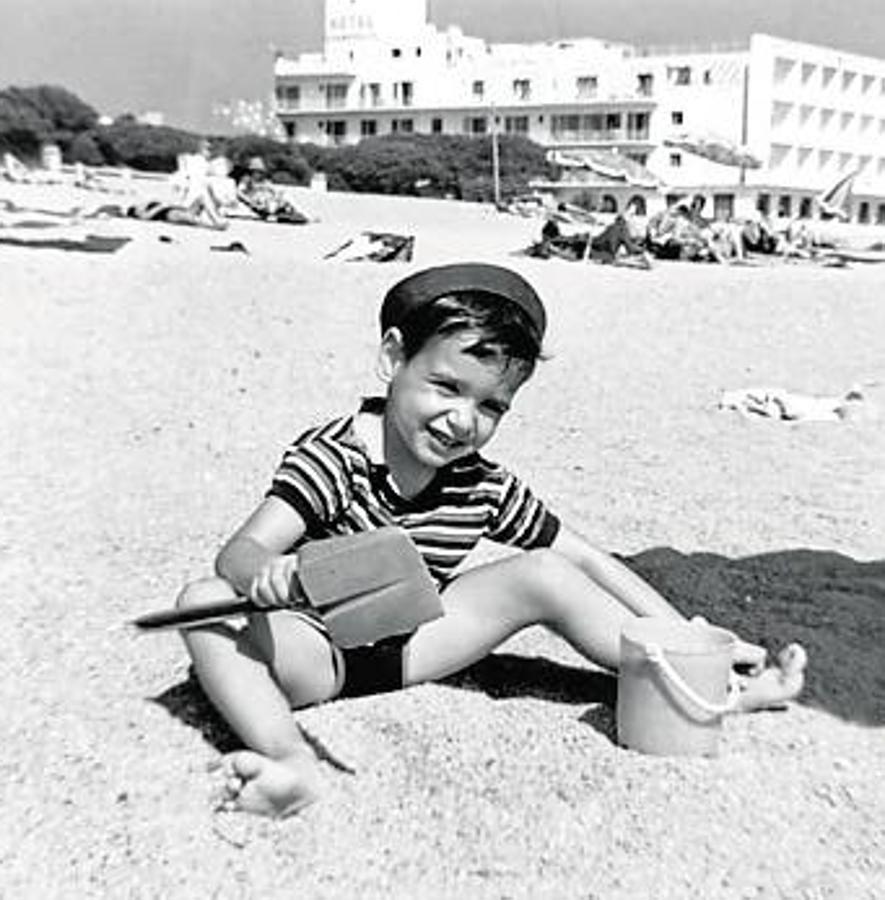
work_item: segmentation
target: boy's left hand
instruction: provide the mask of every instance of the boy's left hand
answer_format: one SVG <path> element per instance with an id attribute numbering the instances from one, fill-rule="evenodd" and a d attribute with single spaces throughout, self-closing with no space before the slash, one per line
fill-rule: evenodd
<path id="1" fill-rule="evenodd" d="M 261 607 L 280 608 L 290 607 L 301 598 L 297 588 L 297 556 L 293 554 L 272 556 L 252 580 L 249 586 L 248 597 Z"/>

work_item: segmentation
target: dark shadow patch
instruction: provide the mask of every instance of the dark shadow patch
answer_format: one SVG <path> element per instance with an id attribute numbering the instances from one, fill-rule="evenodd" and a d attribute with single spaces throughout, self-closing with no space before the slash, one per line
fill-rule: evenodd
<path id="1" fill-rule="evenodd" d="M 440 683 L 457 688 L 481 691 L 494 699 L 508 699 L 518 697 L 527 697 L 571 704 L 586 704 L 601 703 L 613 706 L 615 701 L 617 680 L 614 675 L 588 668 L 569 666 L 540 657 L 528 657 L 506 653 L 494 653 L 468 668 L 445 679 Z"/>
<path id="2" fill-rule="evenodd" d="M 844 720 L 875 726 L 885 725 L 885 577 L 885 560 L 859 562 L 836 552 L 796 549 L 734 559 L 709 553 L 684 554 L 667 547 L 650 549 L 622 560 L 669 599 L 684 615 L 704 615 L 710 622 L 735 631 L 743 638 L 763 645 L 772 655 L 794 640 L 802 643 L 809 655 L 806 686 L 798 702 L 824 710 Z"/>
<path id="3" fill-rule="evenodd" d="M 184 724 L 200 732 L 205 741 L 221 753 L 227 753 L 244 748 L 243 743 L 214 708 L 204 693 L 198 681 L 191 670 L 186 680 L 172 686 L 155 696 L 147 698 L 150 702 L 156 703 Z"/>

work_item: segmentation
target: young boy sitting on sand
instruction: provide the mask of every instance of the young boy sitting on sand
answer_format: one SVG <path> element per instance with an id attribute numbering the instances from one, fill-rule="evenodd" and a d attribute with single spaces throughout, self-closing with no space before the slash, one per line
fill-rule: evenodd
<path id="1" fill-rule="evenodd" d="M 484 264 L 455 264 L 424 270 L 401 281 L 388 292 L 381 308 L 379 370 L 386 384 L 386 397 L 364 399 L 357 411 L 305 432 L 287 449 L 265 498 L 222 548 L 215 563 L 218 577 L 188 584 L 177 601 L 182 609 L 243 594 L 272 612 L 253 615 L 241 630 L 217 623 L 183 631 L 197 676 L 209 698 L 249 748 L 226 756 L 226 807 L 270 815 L 290 815 L 315 800 L 322 791 L 316 759 L 305 743 L 290 710 L 338 698 L 399 688 L 445 677 L 479 660 L 519 630 L 540 622 L 594 663 L 617 670 L 621 626 L 634 616 L 682 617 L 667 601 L 629 569 L 566 526 L 516 475 L 481 455 L 540 358 L 546 322 L 545 308 L 530 284 L 512 270 Z M 347 651 L 335 646 L 320 622 L 290 609 L 290 586 L 297 568 L 295 548 L 305 540 L 369 530 L 389 523 L 407 530 L 440 588 L 444 614 L 407 635 Z M 744 679 L 738 708 L 747 711 L 795 698 L 803 683 L 804 652 L 793 644 L 775 667 L 764 668 L 764 649 L 738 640 L 733 662 L 755 672 Z M 525 551 L 455 574 L 455 569 L 482 537 Z"/>

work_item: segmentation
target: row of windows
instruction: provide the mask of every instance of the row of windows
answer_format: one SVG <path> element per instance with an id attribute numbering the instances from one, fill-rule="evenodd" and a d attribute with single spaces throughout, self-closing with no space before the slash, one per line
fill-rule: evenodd
<path id="1" fill-rule="evenodd" d="M 778 217 L 792 218 L 794 214 L 800 219 L 809 219 L 813 217 L 814 205 L 813 198 L 807 196 L 795 198 L 790 195 L 784 194 L 776 197 L 776 213 Z M 870 224 L 872 220 L 872 204 L 868 201 L 861 201 L 856 206 L 856 214 L 852 217 L 859 224 Z M 772 210 L 772 195 L 762 193 L 758 196 L 757 207 L 763 215 L 770 215 Z M 876 207 L 875 221 L 877 225 L 885 225 L 885 203 L 879 203 Z"/>
<path id="2" fill-rule="evenodd" d="M 868 134 L 875 129 L 879 135 L 885 134 L 885 118 L 879 118 L 869 113 L 859 113 L 848 110 L 837 110 L 831 107 L 818 108 L 810 104 L 797 105 L 782 101 L 775 101 L 772 106 L 771 123 L 773 128 L 788 127 L 797 123 L 800 128 L 806 127 L 815 128 L 821 131 L 831 131 L 837 129 L 841 132 L 854 131 L 861 134 Z"/>
<path id="3" fill-rule="evenodd" d="M 325 97 L 325 108 L 345 108 L 349 89 L 346 83 L 319 84 L 319 93 Z M 299 85 L 277 85 L 275 92 L 277 103 L 283 108 L 291 110 L 299 109 L 301 105 L 301 90 Z M 599 81 L 597 75 L 585 75 L 575 78 L 575 94 L 578 99 L 592 99 L 598 95 Z M 376 107 L 383 105 L 382 85 L 378 82 L 362 83 L 359 89 L 360 104 Z M 408 80 L 392 83 L 391 94 L 394 103 L 404 106 L 412 106 L 414 99 L 414 84 Z M 532 81 L 527 78 L 512 79 L 511 86 L 512 96 L 519 101 L 530 101 L 532 97 Z M 637 77 L 636 93 L 641 96 L 651 96 L 653 89 L 653 75 L 640 73 Z M 486 96 L 486 82 L 478 79 L 472 82 L 471 91 L 474 100 L 483 101 Z"/>
<path id="4" fill-rule="evenodd" d="M 348 134 L 348 120 L 326 120 L 318 123 L 319 130 L 323 131 L 335 143 L 345 142 Z M 462 130 L 463 134 L 480 135 L 488 133 L 489 123 L 487 116 L 465 117 L 462 121 Z M 504 133 L 527 135 L 529 130 L 529 116 L 506 116 L 503 121 Z M 413 118 L 395 118 L 389 121 L 389 133 L 407 134 L 415 132 L 415 123 Z M 370 137 L 378 134 L 379 122 L 375 119 L 362 119 L 359 123 L 359 137 Z M 434 134 L 442 134 L 445 130 L 444 120 L 440 117 L 432 117 L 429 130 Z M 295 138 L 297 134 L 297 126 L 295 122 L 285 122 L 284 129 L 288 138 Z"/>
<path id="5" fill-rule="evenodd" d="M 836 90 L 844 94 L 868 95 L 878 87 L 878 93 L 885 96 L 885 77 L 868 73 L 861 73 L 848 69 L 840 69 L 835 66 L 805 62 L 801 63 L 785 57 L 776 57 L 773 62 L 773 77 L 775 84 L 779 85 L 793 82 L 815 90 Z"/>
<path id="6" fill-rule="evenodd" d="M 648 140 L 650 116 L 647 112 L 632 112 L 625 115 L 619 112 L 610 113 L 574 114 L 560 114 L 551 116 L 551 132 L 555 139 L 585 141 L 599 140 L 606 141 L 625 139 L 632 140 Z"/>

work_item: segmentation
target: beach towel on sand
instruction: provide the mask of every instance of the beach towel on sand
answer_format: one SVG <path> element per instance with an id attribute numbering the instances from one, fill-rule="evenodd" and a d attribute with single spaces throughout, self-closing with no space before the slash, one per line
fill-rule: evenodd
<path id="1" fill-rule="evenodd" d="M 853 387 L 841 395 L 819 396 L 806 395 L 792 392 L 779 387 L 753 387 L 744 389 L 722 392 L 718 405 L 720 409 L 736 411 L 747 417 L 755 416 L 790 421 L 836 422 L 854 418 L 875 418 L 875 410 L 861 387 Z"/>
<path id="2" fill-rule="evenodd" d="M 35 249 L 56 249 L 66 251 L 98 253 L 110 253 L 115 252 L 130 241 L 129 237 L 104 236 L 90 234 L 82 238 L 66 238 L 28 239 L 9 236 L 0 237 L 0 244 Z"/>
<path id="3" fill-rule="evenodd" d="M 393 261 L 410 262 L 413 256 L 415 240 L 413 236 L 382 232 L 363 232 L 360 236 L 348 240 L 341 245 L 325 255 L 323 259 L 341 258 L 347 261 L 362 261 L 389 262 Z"/>

